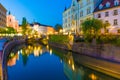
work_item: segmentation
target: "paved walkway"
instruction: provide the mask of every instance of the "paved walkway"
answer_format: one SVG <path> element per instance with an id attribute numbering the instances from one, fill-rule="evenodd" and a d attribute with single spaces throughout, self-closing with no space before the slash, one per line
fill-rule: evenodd
<path id="1" fill-rule="evenodd" d="M 90 68 L 98 71 L 109 75 L 117 78 L 120 79 L 120 64 L 119 63 L 115 63 L 107 61 L 94 58 L 87 56 L 77 54 L 73 54 L 74 58 L 74 60 L 81 64 L 82 64 Z"/>

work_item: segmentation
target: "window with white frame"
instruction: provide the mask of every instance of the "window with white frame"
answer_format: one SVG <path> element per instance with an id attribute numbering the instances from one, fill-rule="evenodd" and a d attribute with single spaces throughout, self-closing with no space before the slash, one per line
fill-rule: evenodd
<path id="1" fill-rule="evenodd" d="M 113 15 L 118 15 L 118 10 L 114 10 L 113 13 Z"/>
<path id="2" fill-rule="evenodd" d="M 105 12 L 105 17 L 108 17 L 109 16 L 109 12 Z"/>
<path id="3" fill-rule="evenodd" d="M 101 3 L 99 6 L 99 9 L 102 9 L 103 7 L 103 5 Z"/>
<path id="4" fill-rule="evenodd" d="M 107 2 L 106 5 L 107 8 L 111 7 L 110 6 L 110 2 Z"/>
<path id="5" fill-rule="evenodd" d="M 118 25 L 118 20 L 116 19 L 114 19 L 114 23 L 112 24 L 117 25 Z"/>
<path id="6" fill-rule="evenodd" d="M 119 0 L 114 0 L 114 6 L 118 6 L 119 4 Z"/>
<path id="7" fill-rule="evenodd" d="M 83 11 L 80 12 L 80 17 L 84 16 L 83 15 Z"/>
<path id="8" fill-rule="evenodd" d="M 91 12 L 91 8 L 89 8 L 91 7 L 87 8 L 87 14 L 90 14 Z"/>

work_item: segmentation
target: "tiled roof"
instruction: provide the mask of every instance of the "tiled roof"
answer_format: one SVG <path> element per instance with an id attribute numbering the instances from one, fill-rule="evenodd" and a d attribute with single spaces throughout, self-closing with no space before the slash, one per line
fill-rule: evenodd
<path id="1" fill-rule="evenodd" d="M 112 8 L 115 7 L 120 6 L 120 0 L 117 1 L 119 1 L 119 5 L 115 6 L 114 3 L 115 0 L 102 0 L 100 4 L 95 8 L 94 12 L 100 11 L 106 9 Z M 111 3 L 110 4 L 110 6 L 108 8 L 106 5 L 107 2 Z M 102 5 L 102 8 L 100 10 L 99 6 Z"/>
<path id="2" fill-rule="evenodd" d="M 45 25 L 38 22 L 33 22 L 35 23 L 30 24 L 31 26 L 36 25 L 47 27 L 53 27 L 49 25 Z"/>

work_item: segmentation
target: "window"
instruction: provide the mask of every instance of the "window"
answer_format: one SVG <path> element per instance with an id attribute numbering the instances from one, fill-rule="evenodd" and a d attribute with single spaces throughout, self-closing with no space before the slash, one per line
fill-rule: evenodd
<path id="1" fill-rule="evenodd" d="M 110 2 L 107 2 L 106 5 L 107 8 L 110 7 Z"/>
<path id="2" fill-rule="evenodd" d="M 83 15 L 83 11 L 80 12 L 80 17 L 84 16 Z"/>
<path id="3" fill-rule="evenodd" d="M 105 22 L 105 23 L 109 23 L 107 19 Z"/>
<path id="4" fill-rule="evenodd" d="M 87 0 L 87 4 L 90 4 L 90 0 Z"/>
<path id="5" fill-rule="evenodd" d="M 109 16 L 109 12 L 105 12 L 105 17 L 108 17 Z"/>
<path id="6" fill-rule="evenodd" d="M 117 0 L 114 1 L 114 6 L 118 6 L 119 5 L 119 1 Z"/>
<path id="7" fill-rule="evenodd" d="M 98 17 L 99 18 L 101 18 L 101 14 L 99 12 Z"/>
<path id="8" fill-rule="evenodd" d="M 118 15 L 118 10 L 114 10 L 113 15 Z"/>
<path id="9" fill-rule="evenodd" d="M 107 29 L 106 28 L 105 33 L 109 33 L 109 30 Z"/>
<path id="10" fill-rule="evenodd" d="M 118 20 L 116 19 L 114 19 L 114 25 L 118 25 Z"/>
<path id="11" fill-rule="evenodd" d="M 87 10 L 87 14 L 90 14 L 91 13 L 91 9 L 90 6 Z"/>
<path id="12" fill-rule="evenodd" d="M 83 3 L 81 2 L 80 4 L 80 8 L 82 8 L 83 7 Z"/>
<path id="13" fill-rule="evenodd" d="M 99 6 L 99 9 L 102 9 L 103 7 L 103 5 L 101 3 Z"/>
<path id="14" fill-rule="evenodd" d="M 118 29 L 117 32 L 120 33 L 120 29 Z"/>
<path id="15" fill-rule="evenodd" d="M 83 20 L 80 20 L 80 23 L 83 23 Z"/>

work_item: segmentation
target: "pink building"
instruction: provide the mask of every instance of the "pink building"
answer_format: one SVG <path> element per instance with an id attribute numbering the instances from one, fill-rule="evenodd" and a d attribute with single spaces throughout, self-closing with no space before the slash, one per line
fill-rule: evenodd
<path id="1" fill-rule="evenodd" d="M 11 27 L 18 31 L 19 25 L 18 26 L 18 22 L 15 18 L 15 16 L 11 15 L 9 11 L 9 14 L 7 16 L 7 26 L 10 27 Z"/>
<path id="2" fill-rule="evenodd" d="M 116 34 L 120 33 L 120 0 L 102 0 L 102 1 L 95 10 L 94 13 L 94 18 L 96 18 L 101 20 L 105 22 L 109 22 L 110 24 L 111 25 L 107 28 L 107 32 L 111 33 Z M 102 32 L 104 32 L 103 29 Z"/>

